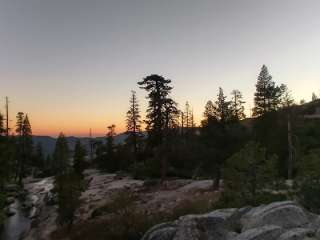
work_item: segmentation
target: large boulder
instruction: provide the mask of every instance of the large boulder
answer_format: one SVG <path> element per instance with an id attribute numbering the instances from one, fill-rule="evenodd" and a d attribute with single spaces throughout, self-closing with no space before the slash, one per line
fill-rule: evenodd
<path id="1" fill-rule="evenodd" d="M 241 223 L 244 230 L 260 227 L 267 225 L 275 225 L 286 229 L 291 228 L 295 228 L 304 226 L 308 224 L 309 222 L 308 216 L 304 210 L 299 206 L 295 203 L 291 201 L 286 201 L 282 202 L 277 202 L 264 206 L 257 207 L 252 209 L 241 218 Z"/>
<path id="2" fill-rule="evenodd" d="M 320 240 L 319 224 L 320 218 L 306 211 L 295 203 L 290 201 L 276 202 L 268 205 L 264 205 L 254 208 L 246 207 L 238 209 L 223 209 L 214 211 L 206 214 L 181 216 L 177 221 L 157 225 L 149 230 L 141 240 L 307 240 Z"/>

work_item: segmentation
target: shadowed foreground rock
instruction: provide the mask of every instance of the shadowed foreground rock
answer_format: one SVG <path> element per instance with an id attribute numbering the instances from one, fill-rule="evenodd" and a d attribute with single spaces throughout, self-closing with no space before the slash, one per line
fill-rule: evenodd
<path id="1" fill-rule="evenodd" d="M 307 211 L 292 201 L 286 201 L 284 202 L 278 202 L 253 208 L 249 207 L 238 209 L 224 209 L 218 210 L 202 215 L 189 215 L 181 217 L 176 221 L 157 225 L 150 229 L 141 240 L 313 240 L 320 239 L 320 217 Z"/>

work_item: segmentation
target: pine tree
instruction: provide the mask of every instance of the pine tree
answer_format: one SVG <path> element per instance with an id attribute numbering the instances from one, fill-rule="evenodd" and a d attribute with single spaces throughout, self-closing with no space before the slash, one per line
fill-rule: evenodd
<path id="1" fill-rule="evenodd" d="M 69 171 L 69 166 L 70 168 L 69 161 L 69 153 L 70 155 L 68 144 L 66 139 L 63 133 L 60 133 L 58 138 L 56 142 L 55 149 L 53 155 L 53 169 L 57 175 L 62 174 L 63 174 Z"/>
<path id="2" fill-rule="evenodd" d="M 81 176 L 85 168 L 85 162 L 86 150 L 82 145 L 80 141 L 80 139 L 78 139 L 75 145 L 73 160 L 73 164 L 74 172 L 80 175 Z"/>
<path id="3" fill-rule="evenodd" d="M 33 145 L 32 134 L 32 130 L 30 122 L 27 113 L 23 121 L 22 133 L 23 141 L 23 153 L 24 157 L 23 168 L 23 174 L 24 172 L 24 167 L 26 164 L 31 165 L 32 165 L 32 159 Z"/>
<path id="4" fill-rule="evenodd" d="M 113 124 L 107 127 L 107 129 L 108 129 L 106 145 L 106 157 L 104 165 L 104 168 L 110 171 L 114 171 L 117 170 L 117 163 L 115 158 L 114 149 L 115 148 L 114 143 L 114 138 L 116 134 L 115 129 L 116 126 Z"/>
<path id="5" fill-rule="evenodd" d="M 169 130 L 170 132 L 173 128 L 174 129 L 178 128 L 179 124 L 179 111 L 177 108 L 177 103 L 171 99 L 167 99 L 166 103 L 164 105 L 164 110 L 165 120 L 164 124 L 165 134 L 167 135 L 168 133 Z M 164 136 L 167 138 L 168 136 Z"/>
<path id="6" fill-rule="evenodd" d="M 16 177 L 18 177 L 18 180 L 21 185 L 22 183 L 22 178 L 24 177 L 26 169 L 25 170 L 26 164 L 30 164 L 31 166 L 31 158 L 32 158 L 31 154 L 33 150 L 32 132 L 30 123 L 28 117 L 28 115 L 24 115 L 24 113 L 20 111 L 17 115 L 16 120 L 17 118 L 16 127 L 16 131 L 18 138 L 17 145 L 18 143 L 18 152 L 17 157 L 18 155 Z"/>
<path id="7" fill-rule="evenodd" d="M 146 120 L 148 135 L 149 142 L 151 146 L 157 146 L 163 143 L 164 131 L 168 122 L 168 114 L 172 112 L 168 106 L 170 105 L 173 106 L 173 100 L 169 97 L 172 87 L 170 86 L 171 80 L 170 80 L 158 75 L 151 75 L 148 76 L 138 83 L 141 89 L 145 89 L 148 93 L 148 97 L 149 101 L 147 111 Z"/>
<path id="8" fill-rule="evenodd" d="M 20 138 L 22 135 L 23 124 L 24 118 L 24 113 L 22 112 L 18 112 L 16 118 L 16 132 Z"/>
<path id="9" fill-rule="evenodd" d="M 286 85 L 282 84 L 284 85 L 279 86 L 281 87 L 282 94 L 281 99 L 281 104 L 282 108 L 287 108 L 293 105 L 294 101 L 293 96 L 292 98 L 291 92 Z"/>
<path id="10" fill-rule="evenodd" d="M 185 136 L 187 141 L 187 139 L 189 139 L 194 132 L 193 131 L 195 126 L 194 119 L 193 110 L 190 105 L 188 101 L 185 104 L 185 109 L 184 107 L 183 115 L 182 115 L 184 118 L 183 123 L 184 121 L 184 127 L 182 128 L 182 132 Z"/>
<path id="11" fill-rule="evenodd" d="M 238 90 L 234 90 L 231 92 L 232 98 L 230 105 L 231 110 L 232 118 L 237 121 L 241 120 L 245 118 L 244 108 L 243 104 L 246 103 L 242 100 L 243 98 L 241 92 Z"/>
<path id="12" fill-rule="evenodd" d="M 142 137 L 141 128 L 141 118 L 139 110 L 139 105 L 137 100 L 136 93 L 137 92 L 133 91 L 131 93 L 130 103 L 130 107 L 127 113 L 127 117 L 126 121 L 127 125 L 127 132 L 128 134 L 127 143 L 133 147 L 133 151 L 135 155 L 135 159 L 138 151 L 139 141 L 140 141 Z"/>
<path id="13" fill-rule="evenodd" d="M 217 100 L 215 102 L 214 109 L 214 113 L 213 111 L 214 116 L 222 125 L 228 122 L 231 118 L 230 102 L 226 100 L 226 96 L 225 96 L 222 88 L 220 86 L 219 90 L 219 94 L 218 92 Z"/>
<path id="14" fill-rule="evenodd" d="M 74 219 L 75 217 L 75 213 L 77 209 L 80 205 L 80 199 L 81 193 L 84 189 L 84 184 L 82 179 L 79 175 L 72 172 L 60 174 L 55 177 L 54 188 L 55 192 L 57 193 L 58 207 L 57 211 L 58 215 L 57 219 L 57 223 L 61 226 L 67 225 L 70 228 L 73 224 Z"/>
<path id="15" fill-rule="evenodd" d="M 204 117 L 205 118 L 204 121 L 208 121 L 209 119 L 214 118 L 215 113 L 214 106 L 213 102 L 210 99 L 206 104 L 205 106 Z"/>
<path id="16" fill-rule="evenodd" d="M 263 65 L 260 72 L 256 86 L 256 90 L 254 100 L 255 106 L 253 110 L 253 116 L 260 116 L 268 112 L 273 111 L 278 109 L 280 104 L 282 92 L 280 87 L 276 86 L 274 81 L 272 81 L 272 76 L 269 74 L 268 69 L 265 65 Z"/>

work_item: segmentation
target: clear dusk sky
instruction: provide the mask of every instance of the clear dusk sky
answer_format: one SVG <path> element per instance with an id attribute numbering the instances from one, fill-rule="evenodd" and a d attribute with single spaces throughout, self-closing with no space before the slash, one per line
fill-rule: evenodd
<path id="1" fill-rule="evenodd" d="M 206 100 L 215 98 L 219 85 L 229 94 L 234 88 L 241 90 L 249 107 L 253 106 L 252 102 L 256 79 L 262 64 L 266 64 L 276 82 L 287 84 L 296 100 L 304 99 L 310 100 L 312 92 L 320 93 L 320 0 L 132 0 L 0 0 L 0 110 L 4 113 L 4 96 L 10 97 L 11 126 L 14 126 L 15 115 L 19 110 L 29 114 L 34 134 L 56 136 L 61 130 L 67 135 L 86 136 L 91 127 L 95 135 L 105 135 L 106 126 L 113 123 L 117 125 L 117 132 L 123 131 L 125 126 L 125 115 L 131 90 L 136 90 L 143 111 L 146 105 L 145 92 L 138 89 L 136 82 L 141 80 L 144 76 L 155 73 L 172 79 L 174 88 L 171 96 L 182 106 L 187 100 L 193 106 L 196 120 L 200 121 Z"/>

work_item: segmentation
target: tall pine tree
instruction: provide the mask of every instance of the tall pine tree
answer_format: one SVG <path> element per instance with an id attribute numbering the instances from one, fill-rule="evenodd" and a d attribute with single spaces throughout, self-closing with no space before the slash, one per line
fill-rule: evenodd
<path id="1" fill-rule="evenodd" d="M 204 116 L 204 121 L 208 121 L 209 119 L 214 117 L 214 111 L 215 113 L 214 106 L 214 105 L 212 101 L 210 100 L 208 101 L 207 102 L 205 106 L 205 109 L 203 114 Z"/>
<path id="2" fill-rule="evenodd" d="M 235 121 L 241 120 L 245 118 L 244 108 L 243 104 L 246 103 L 242 100 L 243 98 L 242 93 L 238 90 L 234 90 L 231 92 L 232 98 L 232 99 L 230 103 L 231 112 L 233 120 L 237 120 Z"/>
<path id="3" fill-rule="evenodd" d="M 231 113 L 230 106 L 230 102 L 226 100 L 226 96 L 225 96 L 222 88 L 220 86 L 219 90 L 219 94 L 218 92 L 217 100 L 215 102 L 214 109 L 214 113 L 213 111 L 214 116 L 221 124 L 225 124 L 226 123 L 230 120 L 232 115 Z"/>
<path id="4" fill-rule="evenodd" d="M 272 76 L 269 74 L 268 69 L 265 65 L 263 65 L 259 74 L 256 86 L 256 91 L 254 95 L 254 103 L 255 105 L 253 111 L 253 116 L 261 116 L 267 113 L 278 109 L 280 105 L 281 101 L 282 91 L 281 87 L 276 86 L 274 81 L 272 81 Z"/>
<path id="5" fill-rule="evenodd" d="M 53 168 L 54 172 L 58 175 L 63 174 L 69 171 L 70 169 L 70 165 L 69 161 L 70 153 L 68 144 L 64 134 L 62 133 L 60 133 L 58 138 L 56 142 L 55 149 L 53 155 Z"/>
<path id="6" fill-rule="evenodd" d="M 85 162 L 86 150 L 83 146 L 80 141 L 80 139 L 78 139 L 75 145 L 73 160 L 73 162 L 74 172 L 82 176 L 82 174 L 85 168 Z"/>
<path id="7" fill-rule="evenodd" d="M 126 120 L 127 130 L 128 137 L 126 141 L 130 147 L 131 145 L 133 150 L 136 159 L 136 157 L 138 150 L 139 143 L 142 137 L 141 128 L 141 118 L 139 110 L 139 106 L 135 91 L 132 91 L 131 94 L 130 102 L 130 106 L 128 111 Z"/>
<path id="8" fill-rule="evenodd" d="M 17 145 L 18 143 L 18 148 L 16 172 L 16 177 L 17 177 L 20 184 L 22 184 L 22 180 L 25 174 L 26 170 L 26 165 L 32 165 L 31 160 L 32 162 L 32 157 L 33 147 L 32 134 L 31 125 L 29 121 L 28 115 L 24 115 L 24 113 L 20 111 L 17 115 L 16 120 L 17 118 L 16 127 L 16 131 L 18 138 Z"/>
<path id="9" fill-rule="evenodd" d="M 165 129 L 169 123 L 169 115 L 173 112 L 172 107 L 174 106 L 173 101 L 169 96 L 172 89 L 170 85 L 171 81 L 172 80 L 166 79 L 162 76 L 156 74 L 148 76 L 138 83 L 141 89 L 145 89 L 148 93 L 147 97 L 149 100 L 147 111 L 146 120 L 148 135 L 149 144 L 152 146 L 157 146 L 163 143 L 164 133 Z"/>

